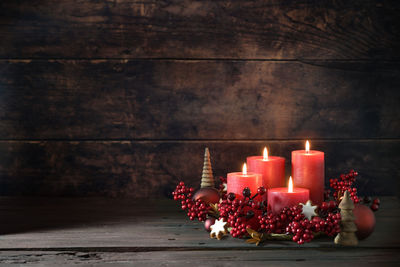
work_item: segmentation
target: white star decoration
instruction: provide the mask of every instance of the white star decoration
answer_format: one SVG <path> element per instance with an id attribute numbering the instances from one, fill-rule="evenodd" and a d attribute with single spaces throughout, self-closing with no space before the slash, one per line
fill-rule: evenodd
<path id="1" fill-rule="evenodd" d="M 223 191 L 226 192 L 227 192 L 227 183 L 223 183 Z"/>
<path id="2" fill-rule="evenodd" d="M 305 203 L 307 204 L 300 203 L 301 206 L 302 204 L 302 214 L 304 214 L 307 219 L 311 220 L 313 216 L 317 216 L 316 212 L 315 211 L 317 207 L 318 206 L 312 206 L 312 204 L 310 200 L 309 200 Z"/>
<path id="3" fill-rule="evenodd" d="M 214 224 L 211 226 L 210 227 L 211 230 L 210 235 L 211 238 L 216 238 L 220 241 L 222 237 L 228 233 L 227 228 L 227 222 L 224 222 L 222 218 L 220 220 L 216 220 Z"/>

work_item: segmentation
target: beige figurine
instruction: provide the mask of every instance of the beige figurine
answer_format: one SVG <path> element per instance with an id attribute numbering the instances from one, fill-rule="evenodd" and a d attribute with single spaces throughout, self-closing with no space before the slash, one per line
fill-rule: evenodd
<path id="1" fill-rule="evenodd" d="M 342 199 L 339 205 L 341 217 L 341 224 L 340 222 L 341 231 L 334 239 L 335 244 L 339 244 L 345 246 L 355 246 L 358 244 L 358 240 L 355 234 L 357 228 L 354 222 L 355 219 L 353 214 L 354 204 L 350 197 L 349 191 L 345 191 Z"/>

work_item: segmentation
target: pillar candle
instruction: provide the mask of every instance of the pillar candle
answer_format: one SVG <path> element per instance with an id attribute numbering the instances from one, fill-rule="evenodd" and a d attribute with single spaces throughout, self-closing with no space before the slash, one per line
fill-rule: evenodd
<path id="1" fill-rule="evenodd" d="M 234 193 L 237 199 L 242 199 L 243 195 L 242 193 L 244 188 L 247 187 L 250 189 L 252 197 L 257 193 L 257 189 L 263 185 L 262 178 L 261 174 L 251 172 L 247 172 L 247 167 L 244 163 L 242 172 L 235 172 L 227 174 L 227 193 Z M 262 197 L 258 196 L 256 200 L 260 201 Z"/>
<path id="2" fill-rule="evenodd" d="M 268 156 L 268 149 L 264 148 L 263 156 L 255 156 L 247 157 L 247 163 L 249 171 L 262 174 L 263 185 L 266 189 L 271 188 L 279 187 L 283 187 L 285 183 L 285 158 L 281 157 L 273 156 Z"/>
<path id="3" fill-rule="evenodd" d="M 324 153 L 320 151 L 310 150 L 309 147 L 309 143 L 307 140 L 306 145 L 306 150 L 302 150 L 292 151 L 292 174 L 295 185 L 301 187 L 306 188 L 310 190 L 310 199 L 314 205 L 315 204 L 319 205 L 323 202 L 324 196 L 324 176 L 325 172 L 324 167 Z"/>
<path id="4" fill-rule="evenodd" d="M 309 199 L 309 190 L 305 188 L 299 188 L 297 187 L 293 188 L 292 177 L 289 180 L 289 186 L 287 187 L 274 188 L 268 189 L 268 210 L 274 213 L 278 213 L 285 207 L 291 207 L 299 204 L 300 203 L 306 203 Z"/>

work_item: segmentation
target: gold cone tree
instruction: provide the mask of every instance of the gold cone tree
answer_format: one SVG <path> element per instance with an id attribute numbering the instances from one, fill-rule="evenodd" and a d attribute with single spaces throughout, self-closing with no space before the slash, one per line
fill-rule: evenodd
<path id="1" fill-rule="evenodd" d="M 215 187 L 214 179 L 211 164 L 210 157 L 210 153 L 208 148 L 209 147 L 205 148 L 204 161 L 202 174 L 201 183 L 201 188 L 211 187 Z"/>

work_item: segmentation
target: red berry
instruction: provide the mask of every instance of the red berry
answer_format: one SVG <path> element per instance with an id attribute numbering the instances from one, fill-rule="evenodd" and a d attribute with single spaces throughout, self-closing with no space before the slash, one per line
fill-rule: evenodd
<path id="1" fill-rule="evenodd" d="M 242 193 L 245 198 L 248 197 L 252 196 L 251 195 L 251 189 L 250 191 L 249 187 L 245 187 L 247 188 L 244 188 Z"/>
<path id="2" fill-rule="evenodd" d="M 329 201 L 329 202 L 328 206 L 331 211 L 332 209 L 336 208 L 336 202 L 334 201 Z"/>
<path id="3" fill-rule="evenodd" d="M 258 194 L 260 195 L 264 195 L 266 193 L 266 189 L 263 187 L 259 187 L 257 191 Z"/>
<path id="4" fill-rule="evenodd" d="M 232 192 L 228 194 L 227 198 L 228 200 L 233 201 L 235 198 L 236 197 L 234 193 L 232 193 Z"/>
<path id="5" fill-rule="evenodd" d="M 326 202 L 324 202 L 322 203 L 320 208 L 322 209 L 320 210 L 328 210 L 329 208 L 329 204 Z"/>
<path id="6" fill-rule="evenodd" d="M 364 203 L 368 204 L 369 203 L 371 202 L 371 197 L 367 196 L 366 195 L 363 199 Z"/>
<path id="7" fill-rule="evenodd" d="M 375 203 L 370 206 L 371 210 L 376 211 L 379 209 L 379 205 Z"/>

